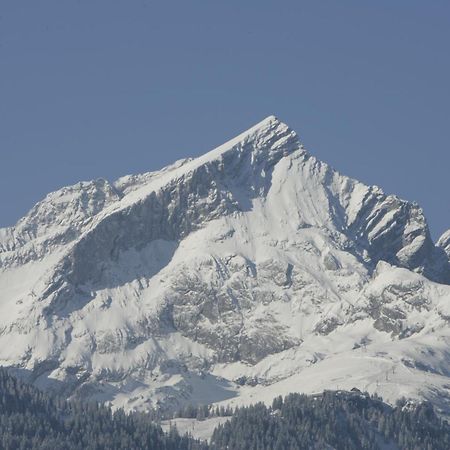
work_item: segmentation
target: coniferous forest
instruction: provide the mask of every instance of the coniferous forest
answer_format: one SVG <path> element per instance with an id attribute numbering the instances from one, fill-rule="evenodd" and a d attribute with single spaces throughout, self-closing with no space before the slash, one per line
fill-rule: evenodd
<path id="1" fill-rule="evenodd" d="M 338 392 L 330 391 L 314 396 L 291 394 L 285 398 L 277 397 L 270 407 L 260 404 L 235 410 L 229 421 L 217 427 L 213 434 L 210 444 L 196 440 L 189 436 L 180 436 L 174 428 L 167 434 L 152 419 L 153 415 L 138 413 L 127 414 L 121 410 L 113 412 L 109 407 L 96 404 L 65 400 L 42 392 L 10 375 L 0 368 L 0 449 L 90 449 L 213 450 L 231 449 L 238 450 L 294 450 L 307 449 L 350 450 L 355 449 L 448 450 L 450 446 L 450 427 L 447 422 L 437 417 L 431 405 L 427 403 L 415 404 L 400 400 L 394 408 L 386 404 L 380 398 L 356 391 L 350 392 Z M 216 414 L 213 409 L 192 407 L 189 415 L 204 417 Z"/>
<path id="2" fill-rule="evenodd" d="M 124 414 L 123 410 L 112 411 L 108 407 L 92 403 L 69 402 L 42 392 L 30 385 L 26 384 L 11 376 L 4 370 L 0 370 L 0 448 L 5 450 L 14 449 L 79 450 L 121 449 L 136 450 L 140 449 L 171 450 L 206 450 L 207 446 L 185 436 L 181 438 L 175 430 L 166 434 L 143 413 Z"/>
<path id="3" fill-rule="evenodd" d="M 317 396 L 309 396 L 298 394 L 291 394 L 284 399 L 280 397 L 275 399 L 271 407 L 267 407 L 261 404 L 238 409 L 230 420 L 215 430 L 212 439 L 212 449 L 258 450 L 298 450 L 303 449 L 332 450 L 386 449 L 425 450 L 450 450 L 450 426 L 436 416 L 431 405 L 427 403 L 412 405 L 402 400 L 393 408 L 382 402 L 380 398 L 369 396 L 360 392 L 339 392 L 329 391 Z"/>

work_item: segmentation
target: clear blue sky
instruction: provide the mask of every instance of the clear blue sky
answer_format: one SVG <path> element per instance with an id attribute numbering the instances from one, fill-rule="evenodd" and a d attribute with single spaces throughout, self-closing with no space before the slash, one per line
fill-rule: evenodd
<path id="1" fill-rule="evenodd" d="M 298 132 L 309 151 L 346 174 L 423 205 L 435 237 L 450 226 L 450 1 L 378 0 L 243 1 L 55 0 L 0 0 L 0 226 L 11 225 L 48 192 L 78 181 L 102 177 L 112 180 L 124 174 L 154 170 L 182 157 L 200 155 L 270 114 L 275 114 Z"/>

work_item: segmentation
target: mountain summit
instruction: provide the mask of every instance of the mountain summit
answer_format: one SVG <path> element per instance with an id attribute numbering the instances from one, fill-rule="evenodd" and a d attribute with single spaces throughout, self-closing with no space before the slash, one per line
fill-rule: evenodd
<path id="1" fill-rule="evenodd" d="M 12 228 L 0 229 L 0 362 L 42 387 L 138 409 L 154 407 L 173 409 L 184 403 L 250 403 L 293 391 L 317 392 L 326 388 L 359 388 L 375 392 L 392 401 L 403 395 L 431 400 L 443 411 L 450 411 L 449 391 L 450 247 L 446 234 L 434 245 L 421 207 L 344 176 L 305 151 L 295 132 L 272 115 L 244 133 L 199 158 L 181 160 L 159 171 L 123 177 L 113 183 L 103 180 L 83 182 L 49 194 Z"/>

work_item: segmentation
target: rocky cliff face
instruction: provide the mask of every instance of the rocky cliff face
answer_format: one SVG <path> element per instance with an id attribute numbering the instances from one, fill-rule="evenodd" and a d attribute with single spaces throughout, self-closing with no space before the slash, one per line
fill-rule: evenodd
<path id="1" fill-rule="evenodd" d="M 437 243 L 437 246 L 444 251 L 449 259 L 450 259 L 450 230 L 447 230 L 439 239 Z"/>
<path id="2" fill-rule="evenodd" d="M 175 407 L 183 402 L 251 401 L 252 390 L 264 389 L 268 398 L 283 391 L 282 383 L 299 373 L 308 373 L 349 357 L 359 361 L 357 370 L 351 365 L 337 377 L 323 374 L 321 388 L 327 388 L 337 379 L 369 385 L 389 398 L 398 395 L 380 384 L 386 377 L 382 368 L 377 379 L 364 375 L 369 360 L 383 368 L 388 358 L 394 368 L 391 378 L 405 367 L 412 374 L 407 378 L 408 394 L 431 398 L 433 393 L 444 392 L 450 367 L 449 357 L 438 363 L 442 346 L 447 340 L 450 300 L 448 242 L 446 235 L 434 246 L 421 208 L 342 175 L 309 154 L 300 143 L 295 132 L 272 116 L 234 139 L 200 158 L 183 160 L 158 172 L 124 177 L 112 184 L 102 180 L 79 184 L 50 194 L 13 228 L 0 230 L 0 363 L 18 368 L 40 385 L 113 402 L 130 408 Z M 419 392 L 424 371 L 434 374 L 431 393 Z M 380 355 L 379 345 L 393 348 L 388 357 Z M 421 352 L 424 348 L 434 354 L 424 363 Z M 316 388 L 311 382 L 303 390 Z"/>

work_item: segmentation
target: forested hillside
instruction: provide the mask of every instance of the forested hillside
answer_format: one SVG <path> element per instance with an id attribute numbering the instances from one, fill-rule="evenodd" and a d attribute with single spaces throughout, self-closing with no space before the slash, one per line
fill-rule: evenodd
<path id="1" fill-rule="evenodd" d="M 429 403 L 416 404 L 402 400 L 394 407 L 384 404 L 381 399 L 359 392 L 336 392 L 330 391 L 314 396 L 291 394 L 284 399 L 277 397 L 270 408 L 262 404 L 237 409 L 229 420 L 214 431 L 210 444 L 200 442 L 188 436 L 181 437 L 174 428 L 167 434 L 150 419 L 156 415 L 137 413 L 127 414 L 120 409 L 113 413 L 110 408 L 93 403 L 87 404 L 75 401 L 69 402 L 47 394 L 11 376 L 4 370 L 0 368 L 0 449 L 48 449 L 89 450 L 93 449 L 210 450 L 308 450 L 312 449 L 343 450 L 371 449 L 390 450 L 448 450 L 450 446 L 450 428 L 447 422 L 438 418 Z M 219 409 L 197 408 L 191 407 L 188 413 L 193 417 L 205 417 L 221 413 Z"/>
<path id="2" fill-rule="evenodd" d="M 132 450 L 148 449 L 157 450 L 206 450 L 207 446 L 187 437 L 180 437 L 174 429 L 166 435 L 159 426 L 152 423 L 145 414 L 126 414 L 121 410 L 112 413 L 110 408 L 93 403 L 87 404 L 76 402 L 70 402 L 45 394 L 34 387 L 26 384 L 9 375 L 6 371 L 0 369 L 0 448 L 6 450 L 12 449 L 85 450 L 115 449 Z"/>
<path id="3" fill-rule="evenodd" d="M 253 450 L 278 450 L 322 449 L 348 450 L 371 449 L 438 450 L 448 450 L 450 446 L 450 429 L 447 422 L 441 421 L 435 414 L 431 405 L 427 403 L 413 404 L 401 400 L 394 409 L 378 398 L 369 396 L 358 391 L 352 392 L 338 392 L 330 391 L 316 396 L 292 394 L 283 399 L 279 396 L 270 407 L 260 404 L 239 409 L 230 420 L 215 430 L 212 439 L 212 447 L 216 449 Z"/>

